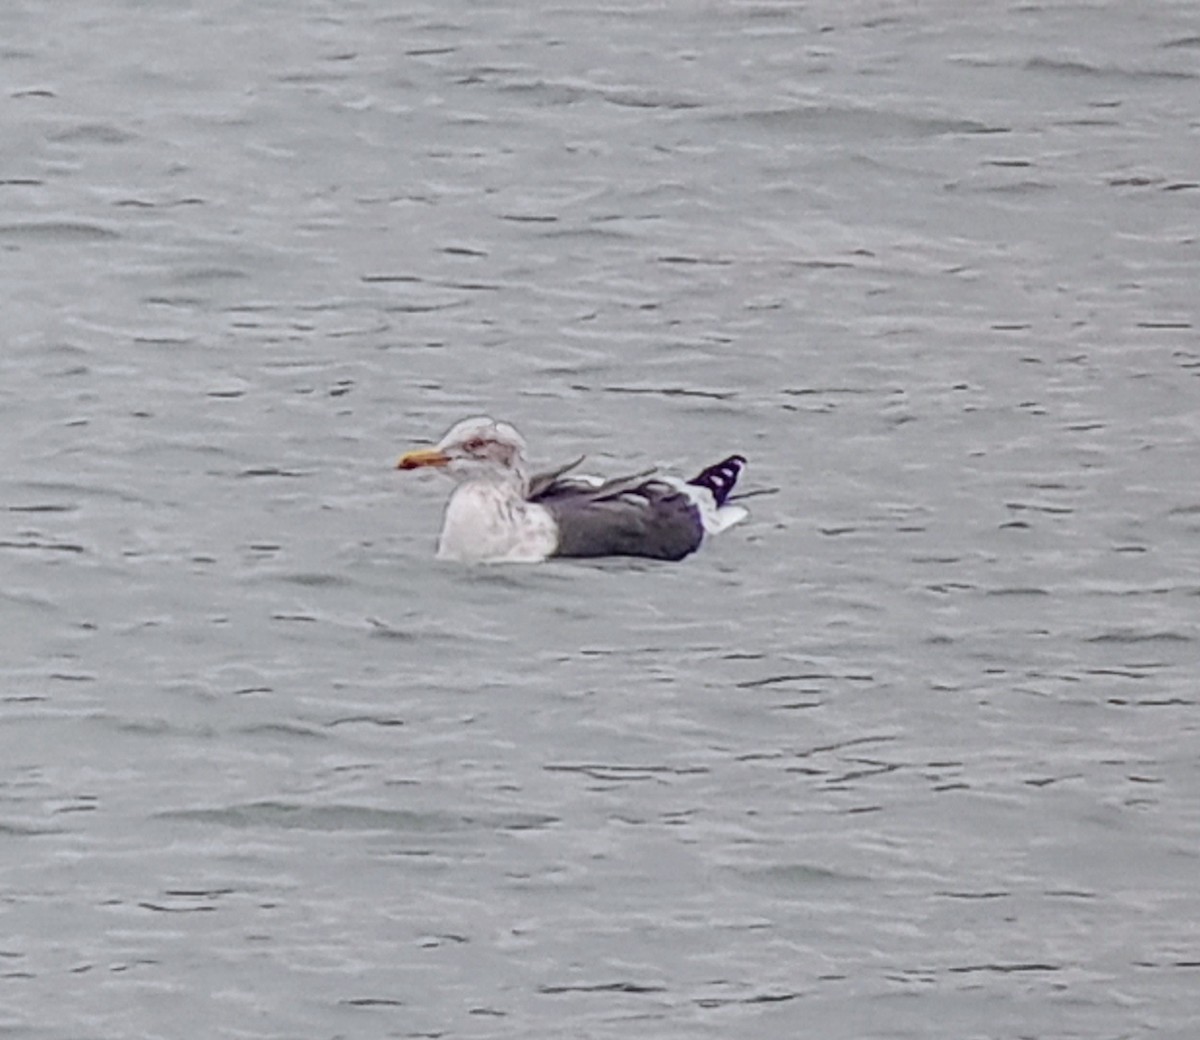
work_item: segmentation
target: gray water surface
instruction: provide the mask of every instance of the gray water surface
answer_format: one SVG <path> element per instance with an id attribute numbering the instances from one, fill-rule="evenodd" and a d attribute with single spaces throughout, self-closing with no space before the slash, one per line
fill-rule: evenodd
<path id="1" fill-rule="evenodd" d="M 1199 347 L 1200 9 L 1187 2 L 985 5 L 933 3 L 479 4 L 94 2 L 0 9 L 3 64 L 0 634 L 0 1032 L 20 1040 L 159 1037 L 770 1038 L 1194 1038 L 1200 1025 L 1200 625 Z M 478 411 L 513 420 L 544 464 L 586 453 L 597 471 L 693 470 L 736 450 L 750 456 L 753 518 L 676 567 L 635 560 L 470 569 L 433 560 L 444 484 L 390 470 L 396 455 Z"/>

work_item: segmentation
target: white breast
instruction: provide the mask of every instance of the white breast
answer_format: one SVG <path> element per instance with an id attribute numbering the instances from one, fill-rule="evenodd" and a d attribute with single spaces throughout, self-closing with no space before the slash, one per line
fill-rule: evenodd
<path id="1" fill-rule="evenodd" d="M 540 562 L 554 552 L 558 542 L 557 530 L 548 512 L 541 506 L 524 501 L 513 489 L 484 482 L 469 482 L 459 486 L 452 495 L 446 509 L 437 556 L 442 559 L 472 562 Z"/>

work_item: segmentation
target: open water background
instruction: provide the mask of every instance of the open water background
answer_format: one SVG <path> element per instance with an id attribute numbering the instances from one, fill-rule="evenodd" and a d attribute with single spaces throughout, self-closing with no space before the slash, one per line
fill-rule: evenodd
<path id="1" fill-rule="evenodd" d="M 1200 317 L 1200 10 L 1195 3 L 710 2 L 706 3 L 12 2 L 0 7 L 0 263 L 4 321 L 0 365 L 0 1034 L 22 1040 L 171 1037 L 754 1038 L 1194 1038 L 1200 1028 Z M 481 410 L 515 421 L 544 463 L 586 452 L 596 470 L 694 469 L 736 449 L 750 455 L 754 518 L 677 567 L 629 561 L 470 570 L 432 560 L 444 486 L 390 470 L 398 452 Z"/>

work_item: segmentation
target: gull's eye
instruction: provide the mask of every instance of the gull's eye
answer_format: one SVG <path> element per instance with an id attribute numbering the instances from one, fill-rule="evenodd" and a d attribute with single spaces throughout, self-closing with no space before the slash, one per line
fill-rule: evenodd
<path id="1" fill-rule="evenodd" d="M 475 437 L 465 442 L 463 446 L 465 451 L 472 454 L 477 454 L 485 447 L 486 443 L 482 438 Z"/>

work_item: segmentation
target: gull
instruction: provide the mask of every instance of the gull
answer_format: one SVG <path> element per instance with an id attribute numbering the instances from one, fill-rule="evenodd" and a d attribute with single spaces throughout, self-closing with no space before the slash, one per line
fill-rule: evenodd
<path id="1" fill-rule="evenodd" d="M 719 533 L 748 516 L 744 507 L 730 503 L 730 495 L 747 460 L 737 454 L 706 468 L 689 481 L 645 472 L 610 480 L 571 474 L 583 457 L 553 471 L 531 475 L 526 460 L 527 443 L 511 424 L 480 415 L 457 422 L 433 448 L 410 451 L 398 459 L 397 470 L 433 468 L 457 482 L 446 508 L 436 556 L 441 559 L 468 562 L 540 562 L 553 557 L 632 556 L 677 561 L 697 550 L 707 535 Z"/>

